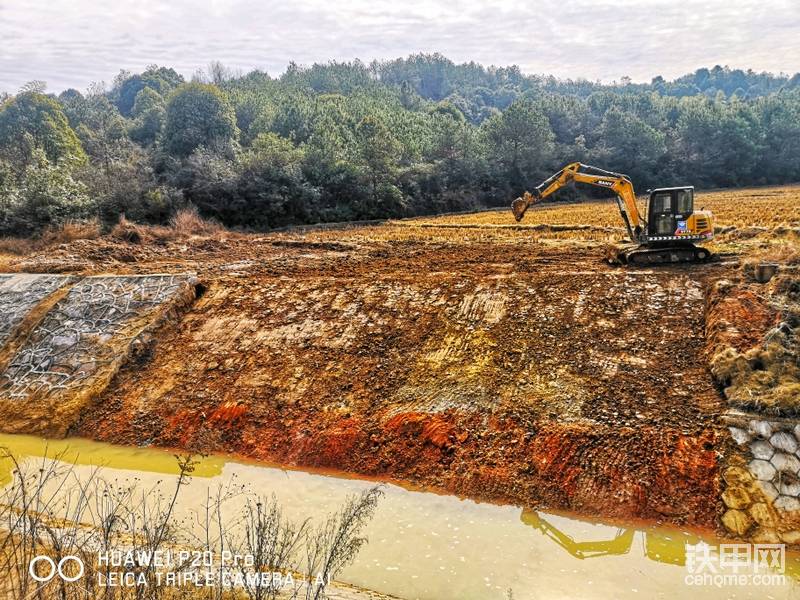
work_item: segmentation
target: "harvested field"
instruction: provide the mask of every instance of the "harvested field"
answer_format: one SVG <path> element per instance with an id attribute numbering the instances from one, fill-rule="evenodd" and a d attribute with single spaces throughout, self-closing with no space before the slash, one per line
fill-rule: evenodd
<path id="1" fill-rule="evenodd" d="M 621 518 L 645 518 L 698 527 L 714 527 L 719 511 L 720 459 L 727 446 L 727 430 L 717 422 L 727 403 L 709 371 L 705 331 L 706 292 L 715 280 L 737 276 L 739 259 L 758 249 L 795 244 L 800 220 L 800 187 L 700 194 L 697 201 L 717 213 L 720 232 L 714 246 L 724 259 L 704 266 L 620 269 L 602 263 L 602 244 L 622 235 L 615 206 L 607 202 L 549 205 L 531 210 L 523 228 L 514 225 L 510 212 L 500 211 L 334 228 L 311 228 L 258 235 L 218 233 L 146 244 L 110 238 L 79 240 L 40 253 L 4 260 L 3 271 L 135 274 L 196 272 L 204 291 L 181 321 L 160 331 L 151 352 L 126 365 L 72 425 L 70 432 L 115 443 L 164 445 L 202 452 L 221 451 L 296 465 L 330 468 L 488 499 Z"/>
<path id="2" fill-rule="evenodd" d="M 739 190 L 723 190 L 707 192 L 697 192 L 697 204 L 713 212 L 720 226 L 725 227 L 747 228 L 756 226 L 773 227 L 784 225 L 790 227 L 800 227 L 800 188 L 791 187 L 758 188 Z M 545 202 L 528 210 L 524 223 L 544 223 L 569 225 L 623 228 L 613 200 L 568 203 L 567 211 L 564 204 Z M 498 213 L 494 212 L 438 217 L 432 222 L 439 224 L 473 224 L 516 225 L 512 213 L 506 210 Z"/>

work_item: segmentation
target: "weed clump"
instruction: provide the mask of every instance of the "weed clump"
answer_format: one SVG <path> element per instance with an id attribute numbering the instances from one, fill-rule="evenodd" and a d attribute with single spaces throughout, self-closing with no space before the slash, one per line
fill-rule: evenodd
<path id="1" fill-rule="evenodd" d="M 118 240 L 134 244 L 140 244 L 150 240 L 152 236 L 149 236 L 145 227 L 129 221 L 124 214 L 120 216 L 118 223 L 114 226 L 110 232 L 110 236 Z"/>
<path id="2" fill-rule="evenodd" d="M 191 206 L 177 211 L 170 220 L 170 228 L 177 236 L 208 235 L 214 235 L 224 231 L 224 227 L 215 221 L 203 218 L 194 206 Z"/>
<path id="3" fill-rule="evenodd" d="M 150 226 L 134 223 L 122 215 L 116 225 L 111 229 L 110 236 L 118 240 L 133 244 L 143 244 L 155 242 L 163 243 L 178 239 L 183 239 L 194 236 L 209 237 L 220 235 L 226 231 L 224 227 L 215 221 L 205 219 L 200 215 L 195 207 L 189 207 L 177 211 L 170 220 L 169 226 Z"/>

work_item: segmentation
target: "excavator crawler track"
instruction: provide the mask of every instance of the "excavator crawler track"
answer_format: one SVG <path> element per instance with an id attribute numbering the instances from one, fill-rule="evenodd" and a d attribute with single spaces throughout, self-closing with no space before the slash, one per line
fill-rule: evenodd
<path id="1" fill-rule="evenodd" d="M 616 256 L 608 261 L 614 263 L 635 266 L 643 266 L 665 264 L 690 263 L 702 263 L 707 262 L 713 258 L 712 253 L 707 249 L 689 244 L 664 247 L 630 246 L 618 248 Z"/>

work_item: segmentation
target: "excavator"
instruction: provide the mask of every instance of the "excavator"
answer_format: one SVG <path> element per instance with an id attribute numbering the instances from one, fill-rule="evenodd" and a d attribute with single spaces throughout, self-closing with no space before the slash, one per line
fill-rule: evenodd
<path id="1" fill-rule="evenodd" d="M 517 222 L 521 221 L 528 208 L 546 199 L 555 192 L 571 182 L 583 183 L 607 189 L 615 193 L 618 206 L 631 242 L 613 248 L 607 258 L 613 264 L 647 265 L 669 263 L 703 262 L 713 258 L 710 251 L 694 244 L 713 240 L 714 230 L 714 220 L 711 211 L 694 210 L 694 186 L 658 188 L 650 191 L 646 217 L 639 208 L 631 179 L 626 175 L 575 162 L 566 166 L 529 192 L 513 201 L 511 208 Z"/>
<path id="2" fill-rule="evenodd" d="M 627 555 L 634 547 L 634 543 L 637 538 L 641 539 L 643 554 L 649 560 L 683 567 L 687 564 L 689 548 L 703 542 L 710 543 L 718 553 L 720 548 L 714 539 L 705 539 L 700 535 L 685 531 L 654 528 L 644 528 L 637 531 L 635 527 L 619 528 L 612 539 L 590 540 L 583 541 L 575 539 L 536 511 L 531 509 L 523 509 L 520 518 L 523 523 L 536 529 L 575 558 L 580 559 Z M 800 575 L 800 558 L 786 552 L 782 567 L 788 580 L 797 580 Z M 572 515 L 569 520 L 592 523 L 596 521 L 580 519 Z"/>
<path id="3" fill-rule="evenodd" d="M 605 556 L 626 555 L 632 548 L 638 532 L 635 527 L 619 528 L 612 539 L 581 541 L 575 539 L 557 527 L 536 511 L 529 509 L 523 509 L 520 519 L 524 523 L 538 530 L 546 537 L 558 545 L 575 558 L 584 559 Z M 654 529 L 640 531 L 645 556 L 651 560 L 670 564 L 681 565 L 685 564 L 685 548 L 687 544 L 696 544 L 702 540 L 695 535 L 677 531 L 668 533 Z M 583 521 L 571 515 L 570 519 L 574 521 Z"/>

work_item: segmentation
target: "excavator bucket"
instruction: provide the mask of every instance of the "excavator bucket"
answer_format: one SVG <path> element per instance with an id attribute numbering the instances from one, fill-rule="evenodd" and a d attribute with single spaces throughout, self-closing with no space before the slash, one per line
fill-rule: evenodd
<path id="1" fill-rule="evenodd" d="M 517 222 L 521 221 L 527 209 L 532 205 L 538 202 L 541 199 L 537 190 L 534 195 L 527 191 L 520 197 L 519 197 L 512 202 L 511 209 Z"/>
<path id="2" fill-rule="evenodd" d="M 519 197 L 512 202 L 511 206 L 512 212 L 517 222 L 521 221 L 527 209 L 527 202 L 523 198 Z"/>

